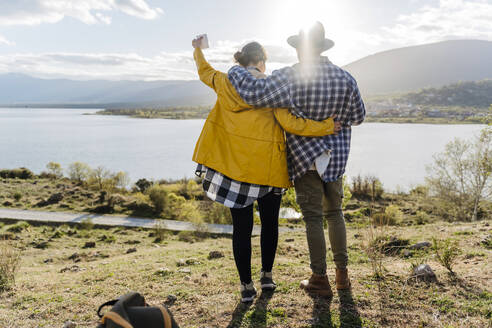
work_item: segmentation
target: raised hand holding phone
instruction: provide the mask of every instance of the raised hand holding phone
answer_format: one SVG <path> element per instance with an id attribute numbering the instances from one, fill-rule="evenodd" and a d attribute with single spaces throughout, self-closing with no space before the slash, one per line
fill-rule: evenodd
<path id="1" fill-rule="evenodd" d="M 192 46 L 195 48 L 199 48 L 204 49 L 209 48 L 209 45 L 208 38 L 207 34 L 203 34 L 196 36 L 196 37 L 192 42 Z"/>

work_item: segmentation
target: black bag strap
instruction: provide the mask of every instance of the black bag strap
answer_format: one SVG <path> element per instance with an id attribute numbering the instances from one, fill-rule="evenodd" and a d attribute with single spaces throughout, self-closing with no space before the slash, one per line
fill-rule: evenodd
<path id="1" fill-rule="evenodd" d="M 98 309 L 97 314 L 100 317 L 98 318 L 102 318 L 103 316 L 100 312 L 103 308 L 107 306 L 111 306 L 117 303 L 118 301 L 118 299 L 114 299 L 114 300 L 109 301 L 101 305 Z"/>

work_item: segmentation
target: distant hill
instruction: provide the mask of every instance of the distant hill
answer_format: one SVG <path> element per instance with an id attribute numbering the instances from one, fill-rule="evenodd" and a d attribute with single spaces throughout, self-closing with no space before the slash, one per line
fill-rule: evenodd
<path id="1" fill-rule="evenodd" d="M 485 80 L 478 82 L 462 82 L 438 88 L 430 88 L 424 89 L 418 92 L 412 92 L 396 98 L 399 102 L 409 103 L 416 105 L 453 106 L 488 108 L 492 103 L 492 80 Z"/>
<path id="2" fill-rule="evenodd" d="M 382 52 L 363 58 L 344 67 L 356 78 L 363 94 L 381 94 L 414 91 L 424 88 L 441 86 L 464 81 L 477 81 L 487 79 L 492 79 L 492 42 L 488 41 L 468 40 L 456 40 L 402 48 Z"/>
<path id="3" fill-rule="evenodd" d="M 198 80 L 192 81 L 112 81 L 100 80 L 78 81 L 63 79 L 40 79 L 21 74 L 10 74 L 0 75 L 0 104 L 6 105 L 39 104 L 64 104 L 68 105 L 75 104 L 82 104 L 93 105 L 106 104 L 110 107 L 127 107 L 144 106 L 148 107 L 171 106 L 196 106 L 213 104 L 216 99 L 215 92 Z"/>
<path id="4" fill-rule="evenodd" d="M 355 76 L 364 95 L 404 93 L 430 87 L 438 87 L 462 81 L 478 81 L 492 78 L 492 42 L 486 41 L 462 40 L 460 41 L 450 41 L 385 51 L 359 60 L 344 67 Z M 216 99 L 215 93 L 198 80 L 190 81 L 107 81 L 103 80 L 77 81 L 62 79 L 40 79 L 21 74 L 0 74 L 0 105 L 46 105 L 87 106 L 112 108 L 194 106 L 208 106 L 214 103 Z"/>

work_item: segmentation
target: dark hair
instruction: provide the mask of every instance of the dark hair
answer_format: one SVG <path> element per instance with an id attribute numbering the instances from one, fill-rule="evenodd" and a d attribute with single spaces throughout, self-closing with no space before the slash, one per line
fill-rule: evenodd
<path id="1" fill-rule="evenodd" d="M 245 67 L 251 64 L 256 64 L 262 61 L 266 61 L 267 59 L 266 51 L 260 43 L 256 42 L 250 42 L 243 47 L 241 51 L 239 51 L 234 54 L 234 58 L 236 62 Z"/>

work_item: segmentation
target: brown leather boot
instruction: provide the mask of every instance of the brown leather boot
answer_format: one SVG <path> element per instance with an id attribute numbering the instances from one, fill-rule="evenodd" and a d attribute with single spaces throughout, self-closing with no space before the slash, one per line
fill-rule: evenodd
<path id="1" fill-rule="evenodd" d="M 333 296 L 333 294 L 328 279 L 327 275 L 319 275 L 313 273 L 310 279 L 301 281 L 300 287 L 306 291 L 306 292 L 314 294 L 325 297 L 329 297 Z"/>
<path id="2" fill-rule="evenodd" d="M 349 278 L 347 269 L 336 269 L 336 277 L 335 279 L 336 283 L 336 287 L 338 290 L 342 290 L 349 289 L 351 286 L 350 278 Z"/>

